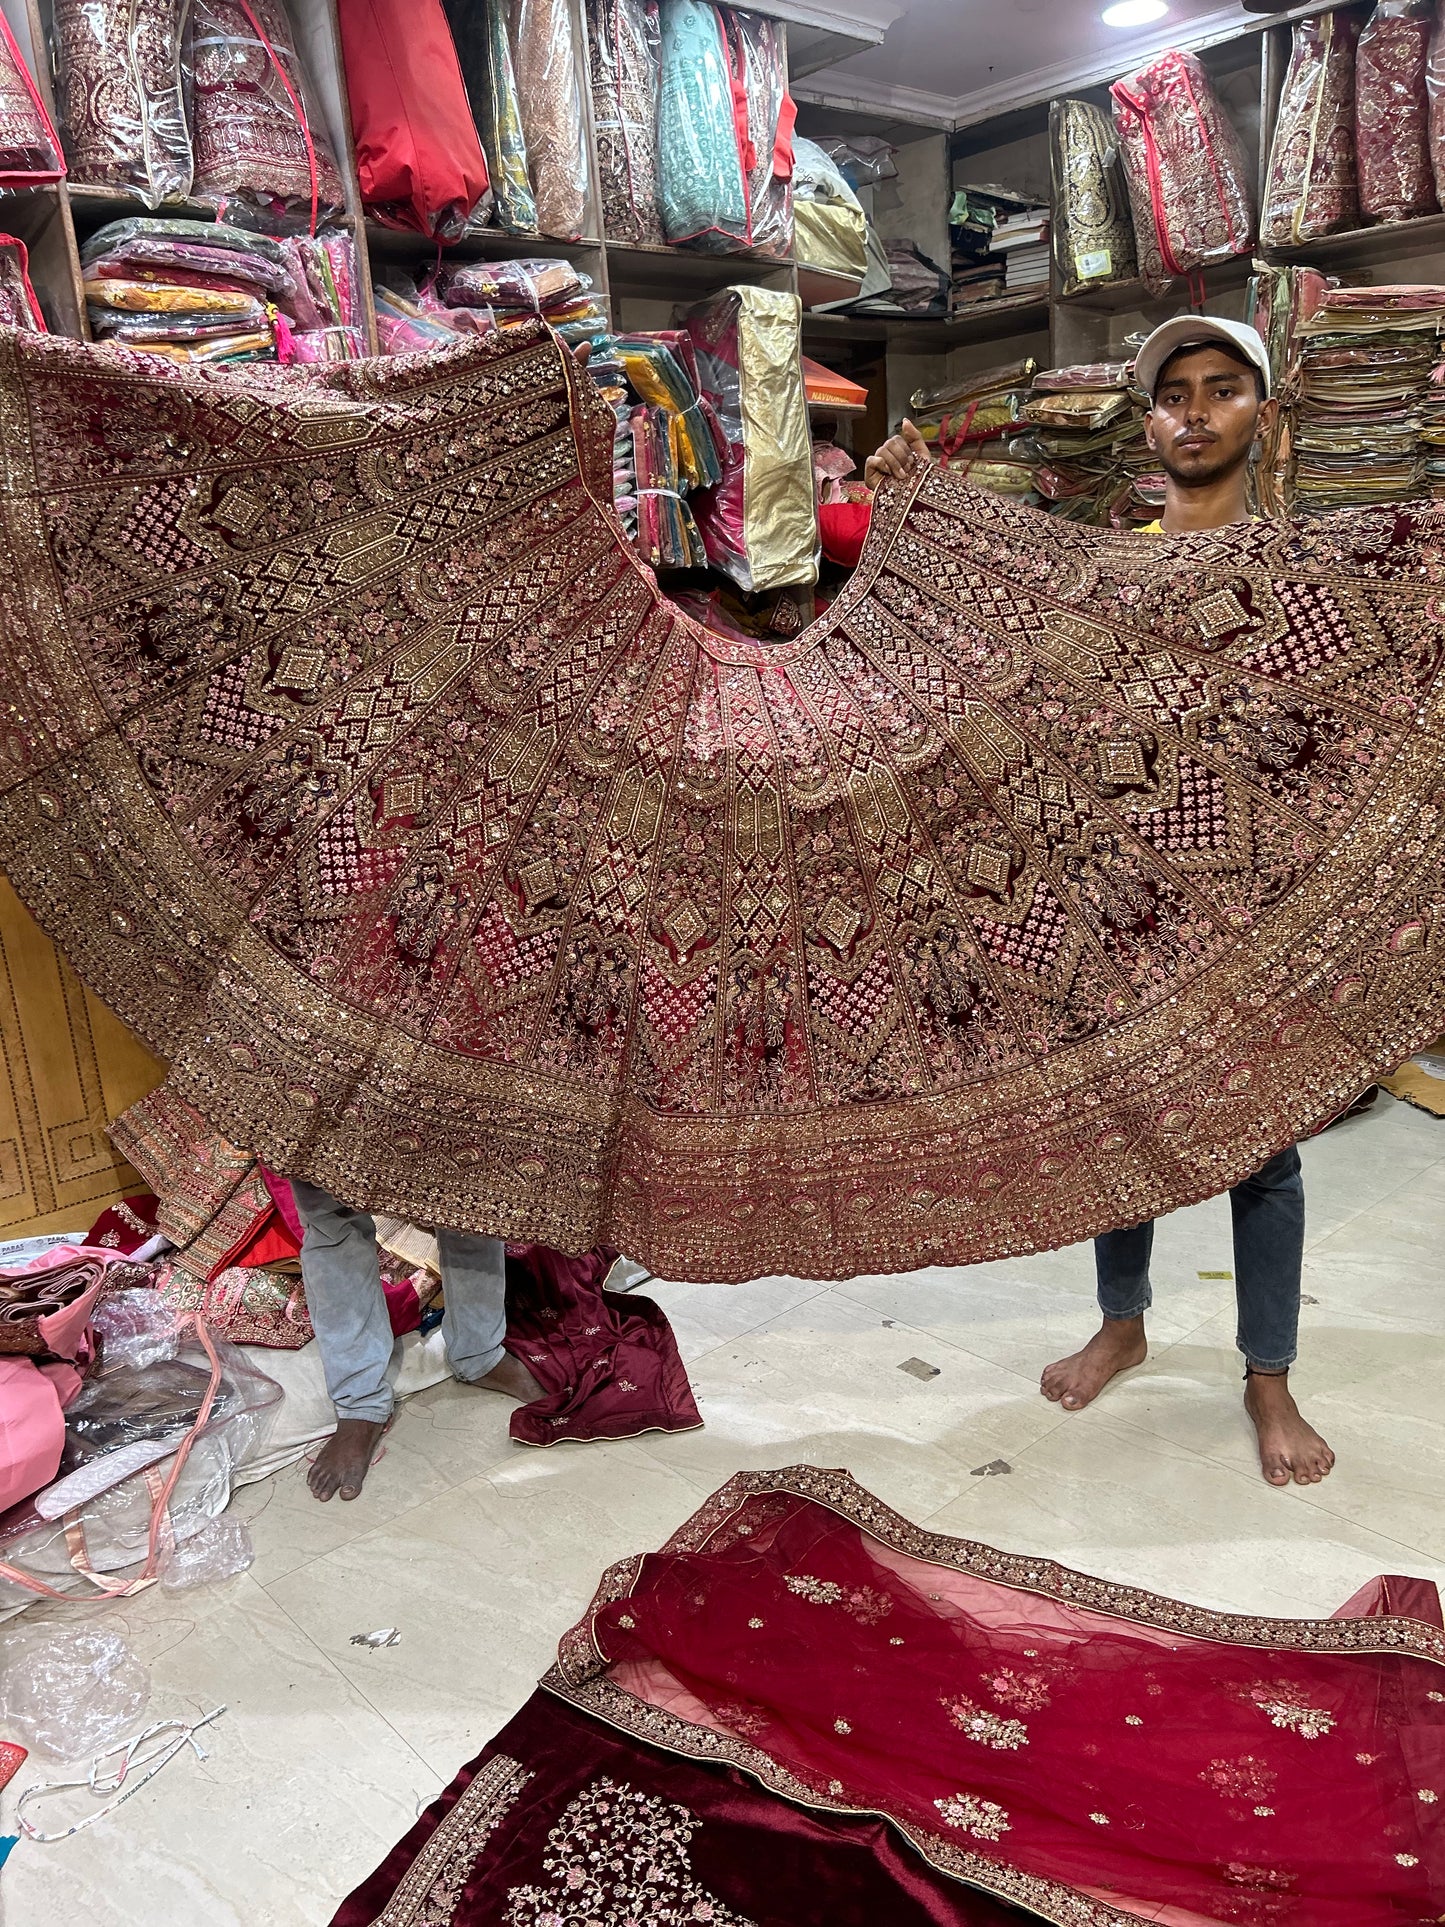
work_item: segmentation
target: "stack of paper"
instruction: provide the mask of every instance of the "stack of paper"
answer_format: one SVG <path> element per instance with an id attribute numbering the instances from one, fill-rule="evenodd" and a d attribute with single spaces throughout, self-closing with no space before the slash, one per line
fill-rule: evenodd
<path id="1" fill-rule="evenodd" d="M 1038 207 L 1023 210 L 1000 219 L 995 226 L 991 252 L 995 257 L 1002 256 L 1006 265 L 1005 286 L 1008 293 L 1047 289 L 1050 275 L 1050 217 L 1048 207 Z"/>

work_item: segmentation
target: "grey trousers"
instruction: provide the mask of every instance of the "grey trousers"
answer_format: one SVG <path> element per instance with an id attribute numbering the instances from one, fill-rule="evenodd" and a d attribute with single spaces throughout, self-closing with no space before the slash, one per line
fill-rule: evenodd
<path id="1" fill-rule="evenodd" d="M 371 1215 L 344 1205 L 319 1187 L 293 1178 L 292 1187 L 304 1231 L 300 1260 L 307 1303 L 320 1350 L 327 1389 L 339 1418 L 385 1422 L 394 1406 L 392 1378 L 400 1357 L 400 1341 L 393 1338 L 380 1278 L 375 1224 Z M 467 1382 L 484 1378 L 502 1360 L 505 1329 L 505 1250 L 500 1240 L 441 1230 L 438 1234 L 445 1302 L 442 1332 L 454 1376 Z"/>

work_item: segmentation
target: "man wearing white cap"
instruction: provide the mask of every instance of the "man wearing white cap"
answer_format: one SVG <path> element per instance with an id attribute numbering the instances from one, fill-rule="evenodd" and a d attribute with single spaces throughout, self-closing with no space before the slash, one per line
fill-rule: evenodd
<path id="1" fill-rule="evenodd" d="M 1276 410 L 1266 346 L 1254 328 L 1220 319 L 1183 315 L 1153 331 L 1137 357 L 1135 381 L 1152 399 L 1145 434 L 1167 477 L 1164 513 L 1146 532 L 1164 536 L 1215 529 L 1250 519 L 1247 496 L 1248 465 Z M 1246 1360 L 1245 1407 L 1255 1427 L 1264 1477 L 1274 1485 L 1318 1483 L 1331 1470 L 1335 1455 L 1299 1412 L 1288 1385 L 1288 1370 L 1296 1355 L 1304 1234 L 1304 1199 L 1299 1154 L 1292 1145 L 1231 1191 L 1239 1346 Z M 1102 1327 L 1082 1350 L 1048 1367 L 1041 1382 L 1044 1394 L 1072 1411 L 1088 1405 L 1115 1374 L 1143 1362 L 1147 1354 L 1144 1313 L 1152 1301 L 1149 1274 L 1153 1222 L 1104 1234 L 1094 1244 Z"/>

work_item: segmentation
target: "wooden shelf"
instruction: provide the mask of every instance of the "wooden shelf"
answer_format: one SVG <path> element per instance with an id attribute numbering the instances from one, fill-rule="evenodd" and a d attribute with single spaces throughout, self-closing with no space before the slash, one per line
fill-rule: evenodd
<path id="1" fill-rule="evenodd" d="M 368 253 L 373 262 L 412 265 L 435 263 L 439 253 L 445 260 L 557 258 L 588 264 L 588 259 L 601 254 L 604 243 L 592 237 L 570 242 L 542 236 L 517 235 L 490 228 L 466 233 L 454 241 L 441 242 L 411 230 L 392 228 L 368 218 L 366 222 Z"/>
<path id="2" fill-rule="evenodd" d="M 926 317 L 805 312 L 803 319 L 804 340 L 877 341 L 904 352 L 918 354 L 943 354 L 961 345 L 1047 331 L 1050 321 L 1050 304 L 1047 294 L 1029 292 L 985 301 L 950 317 Z"/>
<path id="3" fill-rule="evenodd" d="M 1413 252 L 1445 252 L 1445 214 L 1438 213 L 1395 223 L 1385 223 L 1337 232 L 1302 243 L 1262 248 L 1263 255 L 1271 262 L 1329 267 L 1373 266 Z"/>
<path id="4" fill-rule="evenodd" d="M 712 253 L 664 244 L 628 244 L 610 241 L 605 244 L 611 294 L 658 300 L 690 301 L 737 282 L 758 283 L 784 276 L 791 283 L 794 265 L 791 259 L 765 255 L 749 250 L 726 253 Z"/>

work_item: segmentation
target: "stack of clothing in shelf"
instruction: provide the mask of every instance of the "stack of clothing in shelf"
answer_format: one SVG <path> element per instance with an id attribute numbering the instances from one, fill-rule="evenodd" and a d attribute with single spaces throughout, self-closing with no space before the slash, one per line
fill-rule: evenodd
<path id="1" fill-rule="evenodd" d="M 419 280 L 401 269 L 389 268 L 372 284 L 379 348 L 383 355 L 429 352 L 455 345 L 459 336 L 489 334 L 497 328 L 497 318 L 488 306 L 451 307 L 436 291 L 433 276 Z"/>
<path id="2" fill-rule="evenodd" d="M 598 341 L 608 330 L 606 309 L 592 292 L 592 280 L 564 259 L 537 258 L 520 260 L 466 261 L 451 268 L 442 278 L 438 288 L 443 304 L 452 308 L 471 308 L 490 311 L 499 327 L 515 326 L 540 315 L 573 347 L 585 341 Z"/>
<path id="3" fill-rule="evenodd" d="M 1145 396 L 1132 386 L 1132 361 L 1073 366 L 1039 373 L 1022 413 L 1031 430 L 1026 446 L 1034 461 L 1035 488 L 1054 512 L 1068 519 L 1101 526 L 1131 526 L 1155 519 L 1163 502 L 1163 477 L 1157 474 L 1144 436 Z"/>
<path id="4" fill-rule="evenodd" d="M 1016 441 L 1037 365 L 1030 357 L 970 375 L 936 390 L 917 390 L 911 397 L 911 416 L 939 463 L 967 476 L 970 484 L 1019 501 L 1037 502 L 1032 461 Z"/>
<path id="5" fill-rule="evenodd" d="M 978 301 L 996 298 L 1004 293 L 1006 269 L 1005 257 L 991 253 L 998 212 L 995 203 L 976 191 L 964 187 L 955 194 L 950 210 L 952 284 L 951 307 L 956 312 Z"/>
<path id="6" fill-rule="evenodd" d="M 614 441 L 614 504 L 625 532 L 651 567 L 703 568 L 708 558 L 687 496 L 691 491 L 721 482 L 727 445 L 720 423 L 701 393 L 693 343 L 683 330 L 606 337 L 594 345 L 588 370 L 617 417 Z"/>
<path id="7" fill-rule="evenodd" d="M 1050 277 L 1050 215 L 1048 207 L 1032 207 L 1002 216 L 996 223 L 992 244 L 993 255 L 1003 255 L 1006 264 L 1005 290 L 1008 294 L 1032 292 L 1047 294 Z"/>
<path id="8" fill-rule="evenodd" d="M 109 224 L 93 235 L 81 253 L 91 331 L 97 340 L 117 342 L 176 361 L 233 364 L 259 361 L 318 362 L 352 359 L 364 354 L 354 243 L 342 232 L 274 239 L 218 223 L 137 217 Z"/>
<path id="9" fill-rule="evenodd" d="M 1299 393 L 1293 437 L 1296 501 L 1301 512 L 1314 512 L 1418 498 L 1433 492 L 1441 474 L 1445 433 L 1439 396 L 1442 327 L 1445 323 L 1445 287 L 1425 285 L 1327 289 L 1312 314 L 1299 323 Z"/>

